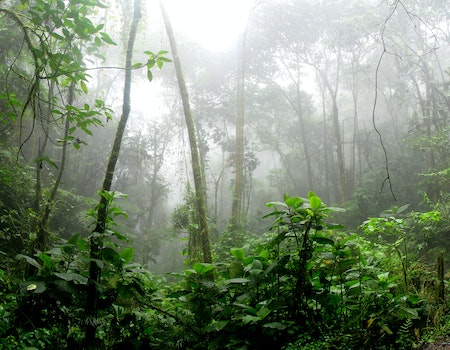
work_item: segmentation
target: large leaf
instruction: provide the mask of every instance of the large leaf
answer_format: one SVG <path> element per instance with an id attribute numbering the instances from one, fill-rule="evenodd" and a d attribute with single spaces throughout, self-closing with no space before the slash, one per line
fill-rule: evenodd
<path id="1" fill-rule="evenodd" d="M 64 253 L 68 254 L 72 254 L 77 246 L 80 235 L 79 232 L 78 234 L 72 235 L 66 243 L 61 247 Z"/>
<path id="2" fill-rule="evenodd" d="M 232 261 L 234 262 L 230 263 L 229 268 L 230 277 L 233 278 L 237 277 L 242 276 L 243 272 L 244 272 L 243 269 L 242 263 L 237 261 Z"/>
<path id="3" fill-rule="evenodd" d="M 248 283 L 251 281 L 247 278 L 231 278 L 233 279 L 228 279 L 224 281 L 225 283 L 230 284 L 241 284 Z"/>
<path id="4" fill-rule="evenodd" d="M 271 312 L 271 311 L 268 307 L 264 305 L 261 309 L 257 311 L 257 316 L 261 317 L 259 318 L 262 319 L 263 319 L 268 316 Z"/>
<path id="5" fill-rule="evenodd" d="M 242 248 L 231 248 L 230 251 L 231 253 L 237 260 L 242 261 L 244 260 L 245 254 L 244 249 Z"/>
<path id="6" fill-rule="evenodd" d="M 328 245 L 326 244 L 334 246 L 334 241 L 331 239 L 324 237 L 318 236 L 316 236 L 311 239 L 319 244 Z"/>
<path id="7" fill-rule="evenodd" d="M 55 277 L 56 276 L 66 281 L 75 281 L 85 285 L 88 281 L 88 278 L 76 273 L 55 273 Z"/>
<path id="8" fill-rule="evenodd" d="M 15 258 L 18 259 L 25 260 L 26 262 L 40 270 L 43 267 L 33 258 L 25 255 L 19 254 L 17 254 Z"/>
<path id="9" fill-rule="evenodd" d="M 302 198 L 298 197 L 289 197 L 291 198 L 286 198 L 285 201 L 288 206 L 293 208 L 297 208 L 303 205 L 304 201 Z"/>
<path id="10" fill-rule="evenodd" d="M 115 250 L 109 247 L 105 247 L 107 248 L 104 248 L 102 253 L 103 259 L 107 262 L 108 262 L 117 267 L 122 265 L 121 262 L 121 258 L 118 252 Z"/>
<path id="11" fill-rule="evenodd" d="M 202 275 L 203 275 L 213 270 L 214 269 L 214 265 L 207 263 L 195 263 L 193 267 L 193 269 L 197 274 Z"/>
<path id="12" fill-rule="evenodd" d="M 134 249 L 131 247 L 127 247 L 129 248 L 126 248 L 120 252 L 120 256 L 127 264 L 132 262 L 134 255 Z"/>
<path id="13" fill-rule="evenodd" d="M 28 281 L 20 284 L 20 292 L 22 295 L 31 293 L 35 294 L 39 294 L 43 292 L 47 289 L 46 284 L 42 281 Z"/>
<path id="14" fill-rule="evenodd" d="M 208 325 L 206 329 L 210 331 L 219 331 L 223 329 L 229 322 L 230 321 L 219 321 L 213 320 L 213 322 L 209 325 Z"/>
<path id="15" fill-rule="evenodd" d="M 283 330 L 287 327 L 285 325 L 279 322 L 271 322 L 263 325 L 263 327 L 275 329 L 282 330 Z"/>
<path id="16" fill-rule="evenodd" d="M 311 208 L 311 209 L 316 210 L 320 208 L 322 203 L 320 198 L 318 196 L 312 195 L 314 196 L 309 196 L 309 200 Z"/>
<path id="17" fill-rule="evenodd" d="M 250 323 L 255 323 L 261 320 L 260 319 L 260 318 L 255 316 L 249 315 L 247 315 L 242 318 L 242 321 L 244 325 Z"/>
<path id="18" fill-rule="evenodd" d="M 107 43 L 111 45 L 117 45 L 106 32 L 101 32 L 100 35 L 102 40 Z"/>
<path id="19" fill-rule="evenodd" d="M 266 203 L 266 207 L 276 207 L 278 206 L 283 207 L 287 209 L 287 204 L 283 202 L 273 201 L 275 202 L 270 202 Z"/>

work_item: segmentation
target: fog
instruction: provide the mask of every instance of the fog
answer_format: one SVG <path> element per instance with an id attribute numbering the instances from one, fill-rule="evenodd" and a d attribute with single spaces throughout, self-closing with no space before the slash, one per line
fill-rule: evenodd
<path id="1" fill-rule="evenodd" d="M 250 234 L 268 231 L 272 222 L 263 219 L 267 202 L 280 200 L 284 194 L 306 196 L 309 190 L 317 193 L 327 204 L 348 209 L 335 218 L 349 228 L 356 228 L 365 219 L 397 206 L 409 204 L 411 211 L 421 207 L 424 197 L 435 202 L 446 200 L 450 189 L 447 175 L 441 172 L 449 168 L 449 37 L 448 5 L 446 1 L 294 1 L 166 0 L 166 8 L 173 27 L 189 95 L 206 191 L 211 240 L 215 243 L 230 224 L 236 179 L 236 125 L 240 97 L 244 107 L 243 189 L 239 196 L 241 224 Z M 132 59 L 131 109 L 111 189 L 128 195 L 116 202 L 128 215 L 128 219 L 117 218 L 119 226 L 136 250 L 136 259 L 158 273 L 183 268 L 182 250 L 186 251 L 194 186 L 191 161 L 191 152 L 174 63 L 166 61 L 160 70 L 156 65 L 151 68 L 152 80 L 147 75 L 148 52 L 168 51 L 165 57 L 173 59 L 159 5 L 156 1 L 146 1 L 138 28 Z M 111 120 L 100 113 L 99 122 L 83 126 L 83 121 L 74 119 L 64 172 L 50 225 L 66 239 L 77 230 L 86 234 L 93 228 L 83 212 L 96 201 L 122 109 L 125 54 L 132 14 L 132 2 L 104 1 L 106 7 L 98 9 L 91 21 L 105 24 L 103 30 L 116 43 L 89 50 L 89 44 L 80 44 L 86 72 L 85 88 L 77 84 L 73 105 L 79 107 L 101 99 L 110 110 Z M 21 42 L 20 31 L 8 37 L 3 28 L 0 66 L 2 94 L 1 149 L 13 149 L 24 166 L 34 168 L 36 158 L 41 164 L 40 183 L 46 192 L 52 187 L 60 164 L 61 140 L 64 136 L 63 120 L 54 111 L 67 103 L 64 81 L 61 90 L 50 93 L 51 82 L 42 87 L 39 118 L 24 112 L 4 96 L 12 93 L 18 100 L 30 90 L 24 82 L 30 81 L 32 56 L 24 47 L 18 56 L 14 49 Z M 240 61 L 242 65 L 244 91 L 238 91 Z M 46 98 L 54 104 L 49 107 L 43 102 Z"/>

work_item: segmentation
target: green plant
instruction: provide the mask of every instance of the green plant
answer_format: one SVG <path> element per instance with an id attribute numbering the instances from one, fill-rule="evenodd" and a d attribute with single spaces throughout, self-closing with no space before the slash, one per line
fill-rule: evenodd
<path id="1" fill-rule="evenodd" d="M 324 221 L 328 213 L 338 209 L 327 207 L 314 192 L 308 192 L 308 199 L 297 197 L 284 196 L 284 202 L 271 202 L 266 205 L 275 210 L 265 216 L 275 216 L 274 227 L 276 235 L 270 245 L 276 258 L 280 261 L 288 260 L 286 273 L 292 277 L 293 284 L 290 288 L 292 293 L 286 300 L 290 300 L 289 306 L 291 317 L 297 322 L 301 324 L 310 318 L 312 311 L 311 304 L 317 291 L 314 291 L 311 276 L 311 266 L 310 262 L 318 245 L 335 245 L 333 240 L 319 233 L 326 227 L 330 229 L 338 227 L 333 225 L 326 225 Z M 293 241 L 293 246 L 289 243 Z"/>

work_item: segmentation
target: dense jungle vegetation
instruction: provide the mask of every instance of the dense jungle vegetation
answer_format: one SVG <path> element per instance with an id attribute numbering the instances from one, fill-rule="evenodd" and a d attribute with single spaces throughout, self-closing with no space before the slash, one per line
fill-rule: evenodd
<path id="1" fill-rule="evenodd" d="M 445 0 L 323 0 L 196 1 L 42 0 L 0 0 L 0 349 L 426 349 L 432 343 L 450 342 L 448 253 L 450 249 L 450 23 L 448 5 Z"/>

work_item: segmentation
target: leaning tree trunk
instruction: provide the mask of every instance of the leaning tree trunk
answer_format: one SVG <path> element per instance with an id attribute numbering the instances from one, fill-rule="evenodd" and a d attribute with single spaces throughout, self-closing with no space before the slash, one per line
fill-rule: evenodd
<path id="1" fill-rule="evenodd" d="M 103 244 L 102 237 L 106 229 L 108 199 L 102 195 L 98 207 L 96 226 L 90 239 L 90 256 L 89 281 L 87 299 L 87 322 L 85 344 L 87 349 L 92 349 L 96 348 L 95 341 L 96 323 L 94 319 L 97 311 L 98 290 L 96 285 L 100 282 L 101 269 L 97 263 L 97 261 L 102 259 L 102 248 Z M 140 4 L 140 0 L 135 0 L 133 18 L 130 30 L 126 54 L 125 77 L 122 114 L 117 129 L 114 141 L 108 161 L 105 175 L 102 187 L 102 191 L 110 191 L 116 165 L 120 150 L 122 139 L 131 108 L 130 103 L 131 80 L 132 54 L 139 20 L 141 16 Z"/>
<path id="2" fill-rule="evenodd" d="M 206 196 L 199 152 L 196 135 L 195 126 L 190 107 L 189 97 L 185 81 L 173 31 L 169 18 L 162 1 L 160 1 L 160 6 L 173 57 L 183 108 L 186 123 L 189 137 L 193 173 L 196 196 L 196 202 L 198 214 L 201 248 L 204 262 L 208 263 L 212 262 L 212 258 L 207 220 L 206 201 Z"/>
<path id="3" fill-rule="evenodd" d="M 38 232 L 37 236 L 35 249 L 38 250 L 44 251 L 47 249 L 48 235 L 48 227 L 50 216 L 61 180 L 64 173 L 66 161 L 67 148 L 70 124 L 70 111 L 68 111 L 65 120 L 64 133 L 64 137 L 62 141 L 61 161 L 59 166 L 57 175 L 51 192 L 47 200 L 46 204 L 38 225 Z M 75 85 L 73 81 L 69 87 L 67 105 L 73 105 L 74 101 L 74 95 Z"/>

